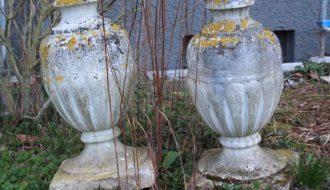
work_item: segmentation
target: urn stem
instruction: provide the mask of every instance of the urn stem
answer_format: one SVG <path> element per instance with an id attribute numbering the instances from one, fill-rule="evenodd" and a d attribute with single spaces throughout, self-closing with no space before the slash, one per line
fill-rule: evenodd
<path id="1" fill-rule="evenodd" d="M 61 30 L 65 29 L 69 29 L 76 28 L 80 23 L 80 21 L 87 20 L 90 18 L 94 18 L 98 16 L 99 16 L 99 14 L 97 10 L 97 2 L 91 2 L 87 3 L 68 6 L 60 7 L 59 8 L 62 18 L 60 22 L 54 29 L 55 30 L 61 29 Z"/>
<path id="2" fill-rule="evenodd" d="M 249 7 L 245 7 L 241 8 L 234 9 L 216 10 L 209 10 L 212 12 L 213 16 L 213 22 L 219 22 L 223 21 L 228 20 L 234 21 L 236 23 L 240 23 L 242 19 L 249 19 L 250 17 L 249 11 Z"/>

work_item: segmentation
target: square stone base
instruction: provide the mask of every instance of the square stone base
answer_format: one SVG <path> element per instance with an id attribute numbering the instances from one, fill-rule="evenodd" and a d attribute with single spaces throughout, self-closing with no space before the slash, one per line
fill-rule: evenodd
<path id="1" fill-rule="evenodd" d="M 144 189 L 153 186 L 155 179 L 150 160 L 143 160 L 143 163 L 140 163 L 138 172 L 133 170 L 129 166 L 128 175 L 125 171 L 124 165 L 122 165 L 120 176 L 118 178 L 118 173 L 117 171 L 99 174 L 72 174 L 68 173 L 63 169 L 67 160 L 62 163 L 62 164 L 55 175 L 50 185 L 50 190 L 119 190 L 131 190 Z"/>
<path id="2" fill-rule="evenodd" d="M 205 177 L 200 173 L 196 173 L 195 176 L 195 184 L 191 183 L 190 189 L 203 190 L 208 190 L 221 189 L 227 186 L 231 186 L 238 185 L 243 189 L 249 188 L 254 189 L 267 190 L 265 189 L 274 190 L 289 190 L 291 186 L 293 181 L 293 177 L 292 173 L 288 170 L 285 170 L 275 175 L 265 179 L 246 182 L 242 182 L 220 181 L 216 181 L 209 179 Z"/>
<path id="3" fill-rule="evenodd" d="M 210 179 L 205 176 L 200 172 L 196 172 L 190 181 L 189 189 L 204 190 L 222 189 L 227 186 L 231 186 L 238 185 L 243 189 L 247 188 L 264 190 L 262 189 L 277 190 L 289 190 L 292 185 L 293 181 L 294 172 L 292 171 L 292 167 L 293 163 L 299 159 L 299 155 L 296 153 L 289 150 L 277 150 L 278 153 L 287 157 L 287 167 L 283 170 L 274 175 L 267 178 L 257 180 L 249 181 L 233 181 L 229 179 L 227 180 L 220 180 Z"/>
<path id="4" fill-rule="evenodd" d="M 136 184 L 136 176 L 121 176 L 119 185 L 118 174 L 116 173 L 112 173 L 101 175 L 87 175 L 77 174 L 73 175 L 67 173 L 60 168 L 55 175 L 50 186 L 50 190 L 119 190 L 117 189 L 126 190 L 130 190 L 143 189 L 143 187 L 137 188 L 141 185 Z M 139 176 L 143 178 L 143 176 Z"/>

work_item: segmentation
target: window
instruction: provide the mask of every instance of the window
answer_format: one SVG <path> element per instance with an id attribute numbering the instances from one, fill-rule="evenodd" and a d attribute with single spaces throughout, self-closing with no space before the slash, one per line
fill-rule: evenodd
<path id="1" fill-rule="evenodd" d="M 187 69 L 187 48 L 191 40 L 194 36 L 195 35 L 186 35 L 183 37 L 182 44 L 182 54 L 181 56 L 182 62 L 180 66 L 180 69 Z M 182 64 L 182 68 L 181 66 Z"/>
<path id="2" fill-rule="evenodd" d="M 294 62 L 294 56 L 295 38 L 295 31 L 293 30 L 278 30 L 273 32 L 278 36 L 281 46 L 283 59 L 283 63 L 287 63 Z"/>

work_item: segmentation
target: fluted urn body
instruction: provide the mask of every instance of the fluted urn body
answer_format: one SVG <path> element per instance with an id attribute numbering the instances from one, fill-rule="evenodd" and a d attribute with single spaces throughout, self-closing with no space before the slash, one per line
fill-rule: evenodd
<path id="1" fill-rule="evenodd" d="M 257 145 L 261 140 L 259 132 L 271 118 L 278 103 L 282 91 L 283 81 L 281 50 L 278 39 L 271 31 L 263 29 L 260 23 L 250 18 L 249 13 L 249 7 L 254 4 L 254 0 L 209 0 L 206 7 L 213 13 L 213 22 L 205 26 L 200 34 L 195 36 L 190 42 L 187 55 L 188 65 L 188 75 L 187 84 L 197 108 L 204 120 L 213 131 L 220 135 L 220 142 L 224 148 L 220 151 L 207 156 L 201 159 L 199 166 L 200 171 L 206 175 L 225 179 L 230 178 L 237 180 L 250 180 L 269 176 L 277 172 L 285 167 L 285 162 L 270 150 L 261 148 Z"/>
<path id="2" fill-rule="evenodd" d="M 153 184 L 154 178 L 151 162 L 145 149 L 125 146 L 117 138 L 120 134 L 117 124 L 120 118 L 124 116 L 133 74 L 134 63 L 132 57 L 132 49 L 130 48 L 128 35 L 126 31 L 106 18 L 101 18 L 97 11 L 97 0 L 79 0 L 75 1 L 57 0 L 55 6 L 59 7 L 62 14 L 62 18 L 59 24 L 52 29 L 52 34 L 43 41 L 40 49 L 42 61 L 42 75 L 46 91 L 60 114 L 71 126 L 82 132 L 81 140 L 86 144 L 84 151 L 78 157 L 64 161 L 53 182 L 50 189 L 83 189 L 88 185 L 86 189 L 93 188 L 91 184 L 100 185 L 94 181 L 103 180 L 101 187 L 107 189 L 115 189 L 117 184 L 122 188 L 142 188 L 149 187 Z M 93 181 L 82 186 L 75 184 L 74 180 Z M 135 168 L 138 162 L 140 168 Z M 71 176 L 69 182 L 67 176 Z"/>

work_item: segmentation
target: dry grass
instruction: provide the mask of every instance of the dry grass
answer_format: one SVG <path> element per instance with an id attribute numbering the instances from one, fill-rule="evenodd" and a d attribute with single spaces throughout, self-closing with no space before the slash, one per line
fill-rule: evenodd
<path id="1" fill-rule="evenodd" d="M 281 100 L 272 121 L 268 126 L 266 130 L 266 135 L 265 143 L 273 145 L 284 139 L 284 144 L 290 144 L 297 148 L 301 148 L 309 151 L 321 156 L 330 156 L 330 148 L 329 143 L 325 144 L 320 143 L 319 138 L 321 135 L 330 134 L 330 86 L 324 83 L 307 81 L 307 82 L 293 88 L 288 88 L 284 89 Z"/>

